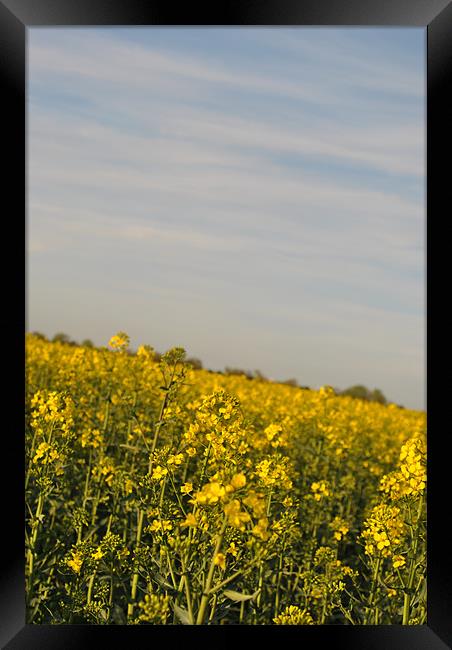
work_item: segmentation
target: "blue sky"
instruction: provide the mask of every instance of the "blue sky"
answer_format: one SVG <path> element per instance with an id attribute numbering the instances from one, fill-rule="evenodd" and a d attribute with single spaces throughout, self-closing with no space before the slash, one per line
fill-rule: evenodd
<path id="1" fill-rule="evenodd" d="M 119 329 L 129 332 L 134 347 L 147 342 L 160 351 L 179 344 L 212 368 L 231 366 L 258 370 L 275 379 L 297 378 L 301 384 L 317 387 L 326 383 L 342 388 L 358 383 L 381 388 L 389 399 L 413 408 L 425 408 L 425 30 L 410 28 L 32 28 L 28 30 L 28 328 L 52 335 L 59 330 L 103 345 Z"/>

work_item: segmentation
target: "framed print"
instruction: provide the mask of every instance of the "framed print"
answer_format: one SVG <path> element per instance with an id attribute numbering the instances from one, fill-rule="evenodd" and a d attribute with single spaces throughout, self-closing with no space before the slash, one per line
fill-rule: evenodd
<path id="1" fill-rule="evenodd" d="M 448 154 L 452 138 L 446 91 L 451 79 L 452 6 L 447 0 L 372 2 L 230 3 L 220 10 L 174 9 L 128 1 L 80 3 L 0 0 L 0 15 L 6 172 L 5 302 L 4 427 L 3 557 L 0 639 L 4 648 L 75 648 L 109 642 L 152 643 L 156 634 L 167 643 L 227 640 L 219 626 L 253 637 L 256 631 L 306 645 L 328 642 L 342 648 L 441 650 L 452 643 L 450 571 L 448 566 L 446 453 L 442 452 L 447 385 L 433 360 L 447 356 L 446 300 L 438 300 L 447 269 Z M 25 438 L 20 434 L 25 393 Z"/>

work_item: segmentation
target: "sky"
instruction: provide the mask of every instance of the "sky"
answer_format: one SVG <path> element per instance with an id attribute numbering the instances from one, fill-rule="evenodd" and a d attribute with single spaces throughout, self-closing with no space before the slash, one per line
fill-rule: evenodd
<path id="1" fill-rule="evenodd" d="M 326 384 L 343 389 L 357 383 L 380 388 L 389 400 L 413 409 L 425 409 L 425 28 L 194 28 L 28 28 L 27 155 L 27 329 L 53 336 L 57 331 L 104 346 L 119 329 L 130 334 L 132 348 L 148 343 L 161 352 L 179 344 L 213 370 L 227 366 L 259 371 L 276 381 L 292 378 L 313 389 Z"/>

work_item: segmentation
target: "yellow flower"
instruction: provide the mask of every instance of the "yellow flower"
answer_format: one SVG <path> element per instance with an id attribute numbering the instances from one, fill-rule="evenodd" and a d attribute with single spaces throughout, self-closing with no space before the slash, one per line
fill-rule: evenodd
<path id="1" fill-rule="evenodd" d="M 394 569 L 395 568 L 396 568 L 404 566 L 406 562 L 405 558 L 401 555 L 394 555 L 392 559 Z"/>
<path id="2" fill-rule="evenodd" d="M 154 350 L 151 346 L 147 345 L 140 345 L 137 350 L 137 356 L 141 356 L 149 358 L 153 358 L 154 354 Z"/>
<path id="3" fill-rule="evenodd" d="M 133 481 L 127 478 L 126 478 L 123 485 L 123 489 L 125 494 L 127 495 L 132 493 L 133 491 L 134 486 Z"/>
<path id="4" fill-rule="evenodd" d="M 291 605 L 291 606 L 286 607 L 284 611 L 279 615 L 277 617 L 273 618 L 273 622 L 278 625 L 313 625 L 314 623 L 313 619 L 309 612 L 305 609 L 301 609 L 300 607 Z"/>
<path id="5" fill-rule="evenodd" d="M 120 560 L 127 558 L 126 557 L 130 555 L 130 551 L 125 547 L 122 549 L 117 550 L 116 554 L 119 561 Z"/>
<path id="6" fill-rule="evenodd" d="M 314 500 L 320 501 L 323 497 L 330 496 L 330 492 L 328 487 L 328 483 L 325 481 L 318 482 L 313 482 L 311 485 L 311 489 L 313 493 Z"/>
<path id="7" fill-rule="evenodd" d="M 188 513 L 185 520 L 184 521 L 181 525 L 183 527 L 189 527 L 187 526 L 193 527 L 197 527 L 198 525 L 197 519 L 193 513 Z"/>
<path id="8" fill-rule="evenodd" d="M 154 480 L 161 480 L 168 474 L 168 470 L 159 465 L 157 467 L 153 469 L 152 478 Z"/>
<path id="9" fill-rule="evenodd" d="M 196 493 L 195 497 L 195 501 L 201 504 L 207 504 L 211 505 L 216 503 L 224 497 L 226 493 L 225 487 L 218 482 L 214 481 L 203 486 L 202 490 Z"/>
<path id="10" fill-rule="evenodd" d="M 262 494 L 259 494 L 253 491 L 250 491 L 247 496 L 243 499 L 243 503 L 250 508 L 251 508 L 255 517 L 261 517 L 265 515 L 266 509 L 266 505 L 265 500 Z"/>
<path id="11" fill-rule="evenodd" d="M 72 554 L 72 558 L 66 560 L 66 564 L 76 573 L 79 574 L 83 563 L 83 559 L 81 553 L 78 551 L 74 551 L 73 549 Z"/>
<path id="12" fill-rule="evenodd" d="M 311 590 L 310 594 L 312 598 L 317 599 L 319 599 L 323 597 L 323 591 L 319 586 L 315 585 L 314 585 Z"/>
<path id="13" fill-rule="evenodd" d="M 171 531 L 173 527 L 172 521 L 168 520 L 164 520 L 154 519 L 148 529 L 152 532 L 160 532 Z"/>
<path id="14" fill-rule="evenodd" d="M 264 434 L 266 435 L 268 441 L 272 441 L 282 430 L 282 426 L 274 424 L 271 424 L 264 430 Z"/>
<path id="15" fill-rule="evenodd" d="M 44 442 L 38 446 L 35 455 L 33 459 L 33 463 L 36 463 L 45 456 L 46 452 L 50 449 L 50 445 L 48 443 Z"/>
<path id="16" fill-rule="evenodd" d="M 226 556 L 222 553 L 217 553 L 214 559 L 214 564 L 218 566 L 223 570 L 225 570 L 226 566 Z"/>
<path id="17" fill-rule="evenodd" d="M 180 490 L 182 494 L 189 494 L 192 492 L 193 488 L 193 484 L 191 482 L 187 482 L 182 485 L 180 489 Z"/>
<path id="18" fill-rule="evenodd" d="M 180 465 L 183 463 L 184 459 L 184 454 L 180 453 L 176 455 L 171 454 L 168 458 L 168 462 L 167 460 L 168 465 Z"/>
<path id="19" fill-rule="evenodd" d="M 246 482 L 246 478 L 245 474 L 241 473 L 238 473 L 233 476 L 230 482 L 231 486 L 236 490 L 241 488 L 245 486 Z"/>
<path id="20" fill-rule="evenodd" d="M 374 532 L 374 541 L 377 542 L 377 549 L 380 550 L 390 545 L 390 543 L 386 533 L 384 531 L 382 532 Z"/>
<path id="21" fill-rule="evenodd" d="M 96 551 L 92 554 L 93 559 L 98 560 L 100 560 L 104 555 L 104 554 L 99 546 Z"/>
<path id="22" fill-rule="evenodd" d="M 238 548 L 235 542 L 231 542 L 226 552 L 226 554 L 230 554 L 234 556 L 235 557 L 237 557 L 238 552 Z"/>
<path id="23" fill-rule="evenodd" d="M 241 505 L 239 500 L 235 499 L 224 507 L 224 511 L 227 517 L 228 523 L 232 526 L 237 528 L 241 530 L 245 530 L 245 526 L 244 524 L 250 520 L 250 515 L 246 512 L 241 510 Z"/>
<path id="24" fill-rule="evenodd" d="M 121 331 L 115 335 L 110 338 L 109 342 L 109 346 L 114 350 L 126 350 L 130 342 L 129 336 L 125 333 Z"/>
<path id="25" fill-rule="evenodd" d="M 267 529 L 269 524 L 268 519 L 265 517 L 259 519 L 257 524 L 252 528 L 252 534 L 260 538 L 264 541 L 269 539 L 270 535 Z"/>
<path id="26" fill-rule="evenodd" d="M 334 531 L 333 535 L 336 540 L 339 541 L 346 535 L 349 530 L 347 523 L 339 517 L 337 515 L 329 525 L 330 528 Z"/>

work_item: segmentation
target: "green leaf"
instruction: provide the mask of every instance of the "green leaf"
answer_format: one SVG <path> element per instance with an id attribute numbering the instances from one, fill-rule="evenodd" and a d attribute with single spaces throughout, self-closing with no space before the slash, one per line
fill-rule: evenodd
<path id="1" fill-rule="evenodd" d="M 171 592 L 173 592 L 177 593 L 178 592 L 174 588 L 160 573 L 155 573 L 154 576 L 155 580 L 163 587 Z"/>
<path id="2" fill-rule="evenodd" d="M 125 444 L 119 444 L 119 447 L 125 448 L 135 452 L 141 451 L 141 448 L 140 448 L 136 446 L 129 445 L 124 443 Z"/>
<path id="3" fill-rule="evenodd" d="M 192 623 L 188 611 L 182 608 L 176 604 L 174 604 L 174 611 L 177 617 L 183 625 L 191 625 Z"/>
<path id="4" fill-rule="evenodd" d="M 250 595 L 251 594 L 245 594 L 231 590 L 224 590 L 223 595 L 232 600 L 236 602 L 238 602 L 250 600 L 255 599 L 259 592 L 259 590 Z"/>

